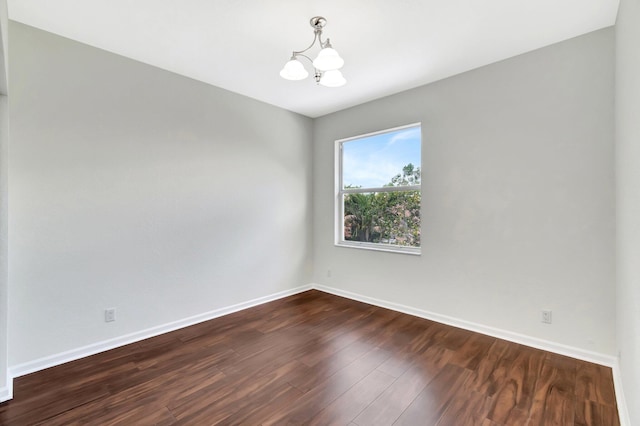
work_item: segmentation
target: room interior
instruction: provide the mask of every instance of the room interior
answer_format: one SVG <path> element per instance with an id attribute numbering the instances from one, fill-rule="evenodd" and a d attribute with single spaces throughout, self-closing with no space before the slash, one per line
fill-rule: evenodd
<path id="1" fill-rule="evenodd" d="M 0 401 L 11 399 L 13 378 L 314 288 L 319 290 L 613 368 L 621 424 L 640 424 L 640 336 L 640 230 L 640 125 L 636 119 L 640 104 L 640 2 L 633 0 L 525 4 L 501 1 L 480 7 L 467 1 L 447 7 L 423 0 L 376 7 L 328 2 L 314 6 L 285 1 L 270 8 L 233 2 L 190 2 L 179 7 L 142 1 L 135 10 L 123 4 L 71 1 L 56 5 L 40 0 L 0 1 L 2 56 L 0 85 Z M 417 122 L 423 128 L 423 203 L 422 255 L 415 256 L 338 247 L 334 244 L 335 140 Z M 326 34 L 344 59 L 345 87 L 322 88 L 309 79 L 290 83 L 277 74 L 294 50 L 305 48 L 314 34 L 307 21 L 318 14 L 327 17 Z M 553 324 L 540 322 L 542 309 L 553 310 Z M 104 310 L 116 308 L 117 321 L 104 322 Z"/>

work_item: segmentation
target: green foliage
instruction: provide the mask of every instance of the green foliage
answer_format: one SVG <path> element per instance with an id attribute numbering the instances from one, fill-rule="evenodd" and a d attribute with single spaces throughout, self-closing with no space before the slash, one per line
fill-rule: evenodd
<path id="1" fill-rule="evenodd" d="M 345 195 L 344 202 L 344 240 L 369 242 L 396 245 L 420 247 L 420 204 L 421 198 L 420 191 L 414 190 L 406 191 L 381 192 L 373 193 L 354 193 Z M 394 176 L 386 187 L 395 187 L 415 185 L 420 185 L 421 173 L 420 168 L 410 163 L 404 167 L 402 173 Z"/>
<path id="2" fill-rule="evenodd" d="M 384 186 L 398 186 L 419 185 L 421 178 L 421 172 L 419 167 L 417 168 L 411 163 L 410 163 L 403 167 L 403 171 L 402 174 L 398 174 L 392 178 L 391 182 Z"/>

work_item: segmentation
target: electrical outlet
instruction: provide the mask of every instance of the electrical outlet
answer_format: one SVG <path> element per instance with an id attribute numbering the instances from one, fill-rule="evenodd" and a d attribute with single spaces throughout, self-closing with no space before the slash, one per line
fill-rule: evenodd
<path id="1" fill-rule="evenodd" d="M 328 269 L 327 272 L 327 277 L 330 278 L 332 277 L 332 273 L 331 269 Z"/>
<path id="2" fill-rule="evenodd" d="M 550 310 L 542 310 L 542 313 L 541 320 L 543 323 L 550 324 L 552 323 L 552 311 Z"/>
<path id="3" fill-rule="evenodd" d="M 105 316 L 105 322 L 112 322 L 116 320 L 116 309 L 114 308 L 109 308 L 104 310 L 106 311 L 104 312 Z"/>

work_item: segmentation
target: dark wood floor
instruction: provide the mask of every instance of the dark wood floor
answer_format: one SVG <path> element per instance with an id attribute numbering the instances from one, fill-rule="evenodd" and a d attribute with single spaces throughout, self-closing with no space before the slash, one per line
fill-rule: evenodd
<path id="1" fill-rule="evenodd" d="M 0 405 L 0 425 L 122 424 L 127 425 L 295 424 L 382 425 L 618 425 L 611 369 L 319 292 L 311 291 L 16 379 L 13 400 Z"/>

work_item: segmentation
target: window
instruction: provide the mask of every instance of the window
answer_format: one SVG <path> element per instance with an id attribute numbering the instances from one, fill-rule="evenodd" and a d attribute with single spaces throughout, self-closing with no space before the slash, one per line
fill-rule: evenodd
<path id="1" fill-rule="evenodd" d="M 421 220 L 421 125 L 419 123 L 336 141 L 336 196 L 336 245 L 415 254 L 420 254 Z"/>

